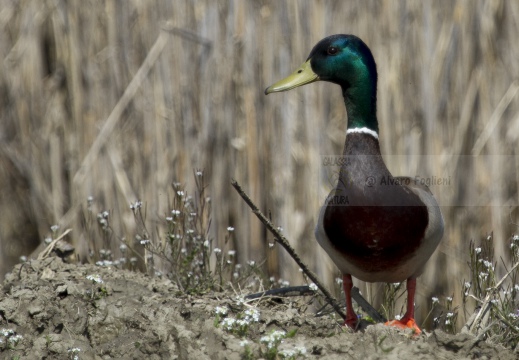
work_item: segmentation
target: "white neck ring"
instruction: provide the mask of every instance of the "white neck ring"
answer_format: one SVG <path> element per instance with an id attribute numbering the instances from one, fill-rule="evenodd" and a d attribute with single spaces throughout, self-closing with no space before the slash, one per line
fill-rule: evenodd
<path id="1" fill-rule="evenodd" d="M 378 134 L 377 132 L 366 127 L 361 127 L 363 128 L 353 128 L 347 129 L 347 130 L 346 134 L 357 133 L 367 134 L 372 136 L 376 139 L 378 140 Z"/>

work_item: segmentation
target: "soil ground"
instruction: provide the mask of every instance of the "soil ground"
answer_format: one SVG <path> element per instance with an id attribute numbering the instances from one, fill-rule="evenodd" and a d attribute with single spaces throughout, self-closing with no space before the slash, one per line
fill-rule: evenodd
<path id="1" fill-rule="evenodd" d="M 229 309 L 228 317 L 243 312 L 243 305 L 236 304 L 236 295 L 232 292 L 213 293 L 200 296 L 182 295 L 173 283 L 167 279 L 151 278 L 141 273 L 89 265 L 67 264 L 59 258 L 53 257 L 42 260 L 32 260 L 16 267 L 7 276 L 0 294 L 0 329 L 14 330 L 10 335 L 0 335 L 0 359 L 242 359 L 245 355 L 244 339 L 248 339 L 251 359 L 266 356 L 266 345 L 259 340 L 274 330 L 297 331 L 294 337 L 285 339 L 277 349 L 284 350 L 304 347 L 306 354 L 297 358 L 325 359 L 518 359 L 519 353 L 465 334 L 450 335 L 438 330 L 431 333 L 424 332 L 418 337 L 381 325 L 368 326 L 365 332 L 353 332 L 340 326 L 332 316 L 317 317 L 291 305 L 292 300 L 288 299 L 281 302 L 263 301 L 256 305 L 261 314 L 259 322 L 251 324 L 244 338 L 215 326 L 215 310 L 217 306 Z M 103 283 L 97 284 L 87 279 L 87 275 L 99 275 Z M 10 340 L 15 334 L 23 337 L 16 342 Z"/>

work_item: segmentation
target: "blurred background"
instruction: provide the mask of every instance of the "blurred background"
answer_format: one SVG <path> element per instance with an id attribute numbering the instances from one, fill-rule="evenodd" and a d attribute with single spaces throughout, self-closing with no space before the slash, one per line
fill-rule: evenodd
<path id="1" fill-rule="evenodd" d="M 222 1 L 128 1 L 0 0 L 0 280 L 22 255 L 29 255 L 48 237 L 73 229 L 65 239 L 73 244 L 82 261 L 88 261 L 87 253 L 99 238 L 89 230 L 85 213 L 110 211 L 110 224 L 117 239 L 133 239 L 137 227 L 129 204 L 141 199 L 151 234 L 171 211 L 172 182 L 184 184 L 188 193 L 194 191 L 194 169 L 202 169 L 212 205 L 211 235 L 214 246 L 237 250 L 238 262 L 266 260 L 265 271 L 296 286 L 304 281 L 294 262 L 278 247 L 270 251 L 267 244 L 273 241 L 229 183 L 233 177 L 284 232 L 303 259 L 330 287 L 339 273 L 315 241 L 313 232 L 319 208 L 331 186 L 321 160 L 324 155 L 342 155 L 347 118 L 339 87 L 325 82 L 266 97 L 263 89 L 295 70 L 307 57 L 314 44 L 327 35 L 347 32 L 361 37 L 372 50 L 379 69 L 378 114 L 382 152 L 393 175 L 448 178 L 450 183 L 430 186 L 443 210 L 446 227 L 444 239 L 419 281 L 417 305 L 424 310 L 432 295 L 458 298 L 463 280 L 468 278 L 469 243 L 493 234 L 500 275 L 510 260 L 507 251 L 511 236 L 518 232 L 519 136 L 519 2 L 513 1 Z M 234 227 L 234 241 L 225 243 L 229 226 Z M 377 284 L 363 289 L 369 294 L 381 288 Z M 120 242 L 113 240 L 112 251 L 117 253 Z M 61 226 L 53 235 L 51 225 Z"/>

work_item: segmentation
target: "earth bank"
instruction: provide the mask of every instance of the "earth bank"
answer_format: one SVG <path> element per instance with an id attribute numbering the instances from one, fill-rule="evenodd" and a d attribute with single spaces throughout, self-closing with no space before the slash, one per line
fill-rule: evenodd
<path id="1" fill-rule="evenodd" d="M 0 293 L 0 339 L 0 359 L 243 359 L 248 351 L 249 358 L 266 357 L 267 345 L 260 340 L 275 329 L 296 334 L 292 337 L 284 339 L 277 349 L 287 354 L 296 349 L 296 358 L 338 359 L 518 359 L 519 353 L 465 334 L 450 335 L 438 330 L 414 338 L 410 335 L 382 325 L 369 326 L 365 332 L 354 333 L 338 325 L 336 320 L 330 316 L 318 317 L 300 310 L 287 299 L 281 303 L 265 300 L 252 305 L 260 312 L 260 320 L 249 325 L 243 337 L 225 330 L 220 326 L 215 326 L 216 308 L 225 308 L 228 312 L 227 316 L 240 316 L 248 306 L 236 301 L 236 295 L 233 291 L 194 296 L 182 294 L 170 280 L 150 277 L 140 273 L 86 264 L 67 264 L 55 256 L 41 260 L 32 260 L 16 266 L 6 278 Z M 248 340 L 247 350 L 243 341 Z"/>

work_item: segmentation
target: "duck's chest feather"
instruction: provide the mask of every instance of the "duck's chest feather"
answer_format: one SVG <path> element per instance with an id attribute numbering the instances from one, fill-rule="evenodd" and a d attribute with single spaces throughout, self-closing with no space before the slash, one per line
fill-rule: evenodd
<path id="1" fill-rule="evenodd" d="M 417 195 L 408 188 L 402 178 L 394 178 L 387 169 L 379 152 L 378 141 L 368 135 L 359 134 L 354 136 L 349 135 L 337 186 L 326 203 L 322 224 L 331 245 L 342 257 L 354 266 L 361 268 L 368 272 L 390 271 L 399 267 L 408 260 L 414 257 L 422 244 L 429 219 L 427 208 Z M 361 137 L 363 141 L 354 141 Z M 343 201 L 333 201 L 340 198 Z"/>

